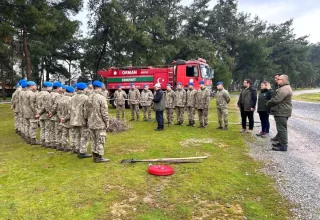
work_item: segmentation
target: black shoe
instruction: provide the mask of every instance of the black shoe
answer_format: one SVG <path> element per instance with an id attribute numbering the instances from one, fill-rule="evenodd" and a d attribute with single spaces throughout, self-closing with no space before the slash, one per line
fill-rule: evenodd
<path id="1" fill-rule="evenodd" d="M 278 140 L 280 139 L 276 136 L 277 137 L 271 138 L 271 141 L 276 142 L 280 141 Z"/>
<path id="2" fill-rule="evenodd" d="M 222 130 L 228 130 L 228 126 L 226 125 L 225 125 Z"/>
<path id="3" fill-rule="evenodd" d="M 222 131 L 223 127 L 221 126 L 220 126 L 215 129 L 221 129 Z"/>
<path id="4" fill-rule="evenodd" d="M 82 159 L 85 158 L 89 158 L 93 156 L 90 154 L 82 153 L 78 153 L 78 158 Z"/>
<path id="5" fill-rule="evenodd" d="M 272 143 L 272 146 L 277 147 L 281 146 L 281 144 L 279 143 Z"/>
<path id="6" fill-rule="evenodd" d="M 272 150 L 277 151 L 287 151 L 287 146 L 281 145 L 277 146 L 272 147 Z"/>

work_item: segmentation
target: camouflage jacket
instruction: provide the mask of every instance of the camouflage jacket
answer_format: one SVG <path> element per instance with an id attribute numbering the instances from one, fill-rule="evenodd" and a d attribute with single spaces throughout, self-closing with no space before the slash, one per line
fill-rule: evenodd
<path id="1" fill-rule="evenodd" d="M 228 106 L 229 101 L 230 103 L 230 96 L 227 90 L 223 89 L 222 90 L 218 90 L 216 94 L 216 102 L 217 108 L 227 108 Z"/>
<path id="2" fill-rule="evenodd" d="M 63 93 L 60 93 L 55 90 L 53 90 L 48 96 L 46 109 L 52 114 L 52 118 L 51 116 L 50 120 L 55 121 L 59 121 L 57 114 L 57 104 L 59 100 L 63 97 Z"/>
<path id="3" fill-rule="evenodd" d="M 178 107 L 185 107 L 186 105 L 186 91 L 183 89 L 177 89 L 175 92 L 175 106 Z"/>
<path id="4" fill-rule="evenodd" d="M 209 108 L 210 96 L 210 91 L 206 88 L 203 89 L 199 88 L 197 92 L 196 104 L 196 108 L 199 109 L 207 109 Z"/>
<path id="5" fill-rule="evenodd" d="M 25 110 L 24 115 L 25 118 L 30 119 L 36 120 L 35 115 L 36 117 L 36 93 L 30 89 L 28 89 L 25 94 L 24 101 L 23 105 L 25 106 Z"/>
<path id="6" fill-rule="evenodd" d="M 140 98 L 140 93 L 138 89 L 136 88 L 132 89 L 131 90 L 130 88 L 128 97 L 129 101 L 129 104 L 139 104 Z"/>
<path id="7" fill-rule="evenodd" d="M 19 102 L 19 94 L 22 89 L 21 87 L 18 87 L 14 93 L 13 93 L 11 101 L 11 105 L 13 109 L 14 112 L 17 113 L 20 111 Z"/>
<path id="8" fill-rule="evenodd" d="M 48 99 L 49 93 L 44 87 L 37 95 L 37 114 L 41 115 L 40 116 L 39 120 L 46 120 L 50 118 L 47 115 L 45 107 L 46 100 Z"/>
<path id="9" fill-rule="evenodd" d="M 107 101 L 109 94 L 108 90 L 104 90 L 103 92 L 102 90 L 102 94 L 106 99 Z"/>
<path id="10" fill-rule="evenodd" d="M 24 109 L 25 111 L 24 104 L 24 100 L 25 94 L 27 89 L 25 88 L 23 88 L 19 93 L 18 100 L 19 104 L 18 109 L 19 109 L 19 113 L 20 113 L 23 118 L 24 116 Z"/>
<path id="11" fill-rule="evenodd" d="M 60 124 L 60 125 L 64 126 L 62 127 L 70 128 L 70 109 L 71 111 L 70 103 L 72 98 L 72 94 L 68 93 L 67 93 L 60 99 L 59 100 L 57 104 L 57 114 L 59 121 L 61 121 L 62 117 L 64 120 L 64 122 L 60 122 Z"/>
<path id="12" fill-rule="evenodd" d="M 94 89 L 91 89 L 87 87 L 85 90 L 85 94 L 89 97 L 93 92 L 94 94 Z"/>
<path id="13" fill-rule="evenodd" d="M 143 90 L 141 93 L 140 99 L 141 103 L 141 106 L 151 106 L 153 98 L 153 96 L 152 92 L 148 89 L 149 90 Z"/>
<path id="14" fill-rule="evenodd" d="M 87 118 L 88 123 L 88 127 L 95 130 L 106 129 L 109 125 L 108 109 L 108 105 L 106 100 L 102 93 L 96 92 L 86 101 L 84 111 L 85 118 Z"/>
<path id="15" fill-rule="evenodd" d="M 165 94 L 165 107 L 168 108 L 175 108 L 175 92 L 172 90 L 168 91 L 168 89 Z"/>
<path id="16" fill-rule="evenodd" d="M 116 90 L 114 94 L 114 98 L 116 102 L 117 105 L 124 105 L 125 103 L 125 99 L 127 99 L 127 93 L 126 95 L 125 91 L 121 90 L 122 91 Z"/>
<path id="17" fill-rule="evenodd" d="M 70 104 L 71 106 L 70 115 L 65 116 L 70 118 L 70 126 L 87 126 L 86 121 L 84 115 L 84 107 L 86 100 L 87 102 L 88 97 L 89 96 L 85 95 L 84 91 L 78 90 L 77 94 L 72 97 L 71 100 Z"/>
<path id="18" fill-rule="evenodd" d="M 191 89 L 188 89 L 187 94 L 187 105 L 185 106 L 191 107 L 195 107 L 196 103 L 196 97 L 197 91 L 195 89 L 189 90 Z"/>

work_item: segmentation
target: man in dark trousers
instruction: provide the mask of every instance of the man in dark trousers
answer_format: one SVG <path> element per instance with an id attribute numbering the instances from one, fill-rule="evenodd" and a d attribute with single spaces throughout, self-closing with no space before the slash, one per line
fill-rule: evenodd
<path id="1" fill-rule="evenodd" d="M 271 100 L 267 102 L 267 105 L 270 109 L 270 114 L 274 116 L 276 124 L 278 134 L 273 139 L 276 143 L 273 144 L 272 150 L 279 151 L 287 151 L 288 136 L 287 133 L 287 122 L 289 117 L 291 117 L 292 111 L 292 94 L 293 96 L 292 90 L 289 84 L 289 80 L 287 75 L 280 75 L 277 79 L 277 84 L 279 88 L 276 91 L 274 96 Z"/>
<path id="2" fill-rule="evenodd" d="M 251 133 L 253 129 L 254 125 L 254 113 L 257 100 L 257 95 L 256 88 L 253 87 L 250 79 L 245 79 L 243 85 L 244 89 L 241 91 L 238 102 L 237 104 L 240 109 L 242 121 L 242 129 L 239 133 Z M 249 130 L 246 130 L 246 120 L 247 116 L 249 120 Z"/>
<path id="3" fill-rule="evenodd" d="M 154 87 L 156 92 L 155 93 L 153 100 L 154 104 L 154 109 L 156 113 L 156 118 L 158 125 L 158 127 L 154 130 L 157 131 L 162 131 L 164 128 L 164 121 L 163 112 L 165 107 L 164 104 L 164 97 L 162 89 L 161 91 L 161 86 L 158 82 Z"/>

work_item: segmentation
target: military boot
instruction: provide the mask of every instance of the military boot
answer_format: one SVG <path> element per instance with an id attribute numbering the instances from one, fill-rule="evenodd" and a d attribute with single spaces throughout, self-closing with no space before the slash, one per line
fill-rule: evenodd
<path id="1" fill-rule="evenodd" d="M 286 145 L 276 144 L 278 145 L 273 145 L 272 150 L 277 151 L 287 151 L 287 146 Z"/>
<path id="2" fill-rule="evenodd" d="M 223 129 L 222 125 L 218 125 L 220 126 L 215 129 L 219 129 L 222 130 Z"/>
<path id="3" fill-rule="evenodd" d="M 57 143 L 56 151 L 64 151 L 64 147 L 61 147 L 63 146 L 59 143 L 58 145 Z"/>
<path id="4" fill-rule="evenodd" d="M 78 154 L 79 153 L 78 149 L 77 149 L 74 147 L 71 148 L 71 153 L 74 154 Z"/>
<path id="5" fill-rule="evenodd" d="M 69 148 L 67 147 L 69 146 L 64 146 L 63 149 L 64 152 L 68 152 L 72 150 Z"/>
<path id="6" fill-rule="evenodd" d="M 111 159 L 103 158 L 102 155 L 96 154 L 96 155 L 93 160 L 94 160 L 95 163 L 100 163 L 109 162 L 110 160 Z"/>
<path id="7" fill-rule="evenodd" d="M 273 138 L 271 138 L 271 141 L 275 142 L 279 142 L 279 138 L 276 136 Z"/>
<path id="8" fill-rule="evenodd" d="M 40 143 L 41 147 L 45 147 L 45 140 L 43 139 L 39 141 L 41 142 Z"/>
<path id="9" fill-rule="evenodd" d="M 192 120 L 189 120 L 189 123 L 185 126 L 192 126 Z"/>
<path id="10" fill-rule="evenodd" d="M 30 138 L 30 145 L 40 145 L 40 143 L 35 139 L 37 138 Z"/>
<path id="11" fill-rule="evenodd" d="M 228 130 L 228 125 L 225 125 L 223 128 L 223 130 Z"/>
<path id="12" fill-rule="evenodd" d="M 88 158 L 92 157 L 92 155 L 91 154 L 81 153 L 79 151 L 78 156 L 79 159 Z"/>
<path id="13" fill-rule="evenodd" d="M 31 141 L 30 137 L 25 136 L 25 140 L 28 145 L 29 143 L 30 145 Z"/>
<path id="14" fill-rule="evenodd" d="M 15 133 L 18 134 L 19 133 L 17 128 L 16 130 L 15 128 Z"/>

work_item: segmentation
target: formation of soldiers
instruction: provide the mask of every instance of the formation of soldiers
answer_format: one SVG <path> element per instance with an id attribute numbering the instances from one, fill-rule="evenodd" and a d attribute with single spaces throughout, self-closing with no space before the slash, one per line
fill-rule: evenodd
<path id="1" fill-rule="evenodd" d="M 28 144 L 35 145 L 40 145 L 46 148 L 52 148 L 58 151 L 71 152 L 81 158 L 86 158 L 93 157 L 94 162 L 107 162 L 110 160 L 103 158 L 104 152 L 104 146 L 106 139 L 106 130 L 109 125 L 108 106 L 107 102 L 108 98 L 108 92 L 102 82 L 96 81 L 87 83 L 81 82 L 76 83 L 74 87 L 62 85 L 60 82 L 44 82 L 41 91 L 38 92 L 36 83 L 32 81 L 20 80 L 16 90 L 13 94 L 11 102 L 11 107 L 14 113 L 15 130 Z M 176 111 L 177 121 L 176 125 L 182 125 L 184 122 L 184 112 L 187 111 L 188 119 L 189 123 L 186 126 L 195 126 L 195 114 L 197 109 L 199 120 L 199 128 L 206 128 L 208 125 L 208 111 L 210 99 L 210 92 L 205 86 L 203 81 L 200 81 L 200 88 L 196 91 L 192 82 L 188 83 L 188 91 L 184 90 L 181 83 L 177 83 L 177 90 L 173 92 L 171 84 L 167 84 L 165 96 L 165 111 L 168 124 L 172 124 L 174 117 L 174 110 Z M 114 101 L 116 105 L 116 118 L 119 120 L 124 120 L 125 101 L 128 100 L 131 111 L 131 121 L 140 119 L 139 107 L 141 104 L 143 115 L 143 121 L 152 121 L 151 115 L 154 95 L 146 84 L 140 93 L 132 82 L 128 95 L 123 91 L 120 84 L 114 94 Z M 230 97 L 227 91 L 223 87 L 223 83 L 219 82 L 217 86 L 217 104 L 219 123 L 218 129 L 228 130 L 228 108 L 227 106 L 230 101 Z M 40 141 L 37 141 L 36 135 L 39 123 L 40 127 Z M 91 142 L 92 154 L 88 154 L 87 150 L 90 140 Z"/>

